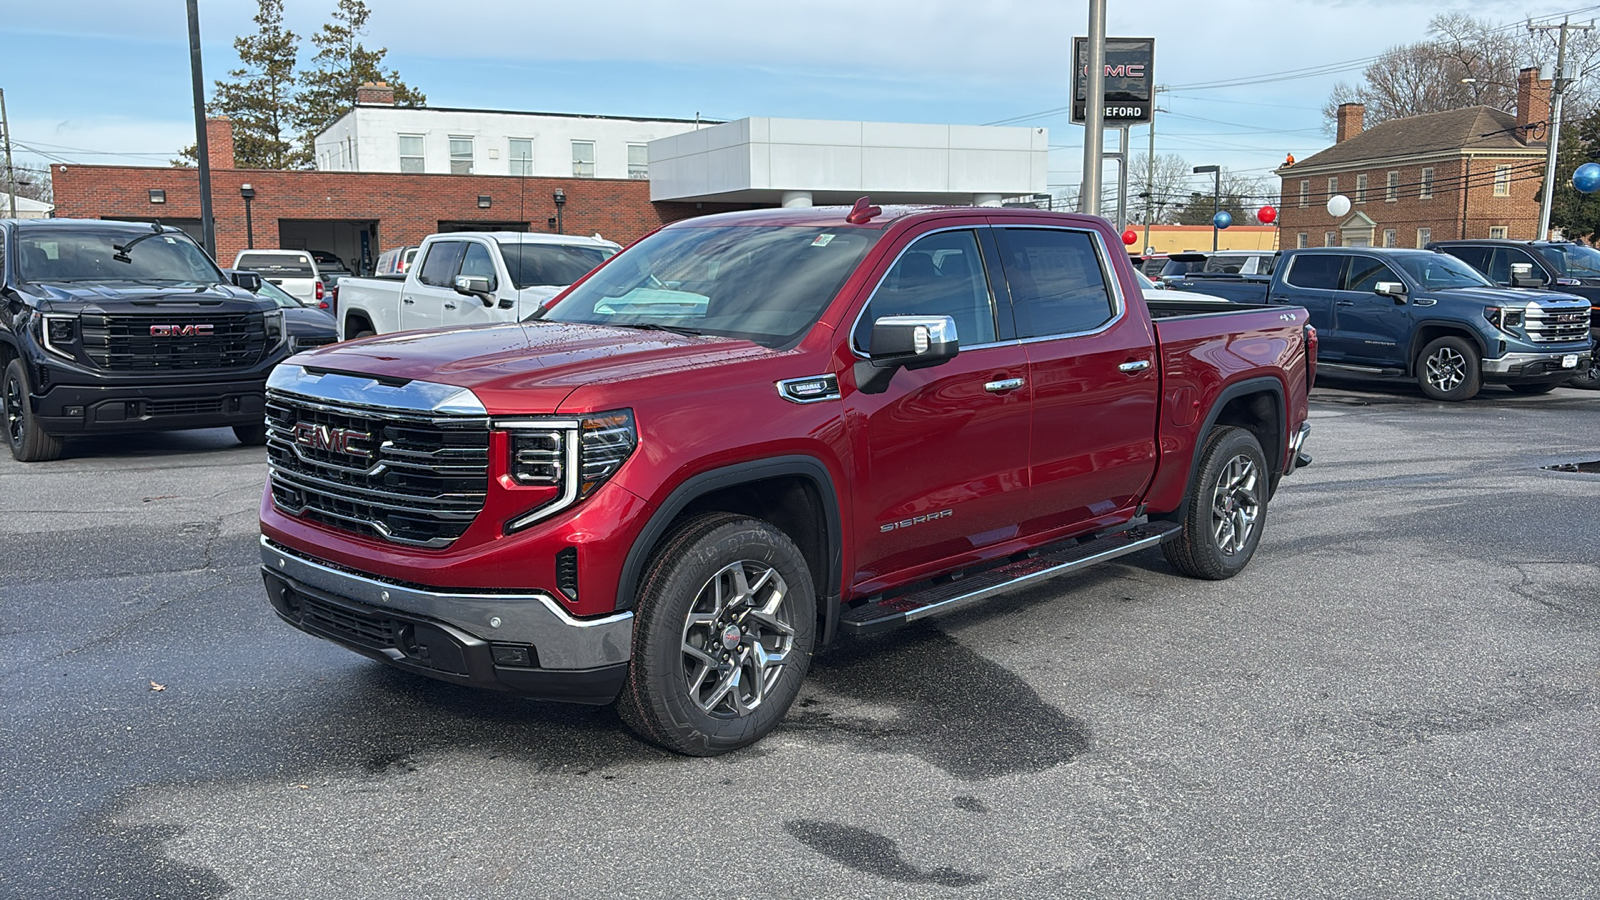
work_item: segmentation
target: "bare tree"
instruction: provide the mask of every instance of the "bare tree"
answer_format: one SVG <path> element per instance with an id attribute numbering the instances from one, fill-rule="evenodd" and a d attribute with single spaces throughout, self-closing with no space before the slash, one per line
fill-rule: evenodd
<path id="1" fill-rule="evenodd" d="M 48 203 L 53 202 L 53 188 L 48 164 L 36 166 L 23 163 L 16 163 L 13 167 L 17 196 Z M 4 176 L 4 170 L 0 167 L 0 191 L 5 191 L 7 184 Z"/>
<path id="2" fill-rule="evenodd" d="M 1176 220 L 1176 205 L 1187 197 L 1189 180 L 1192 176 L 1191 166 L 1181 155 L 1169 153 L 1154 156 L 1153 173 L 1149 154 L 1138 154 L 1133 157 L 1129 171 L 1129 189 L 1128 218 L 1130 223 L 1144 224 L 1148 208 L 1150 224 L 1173 224 Z"/>

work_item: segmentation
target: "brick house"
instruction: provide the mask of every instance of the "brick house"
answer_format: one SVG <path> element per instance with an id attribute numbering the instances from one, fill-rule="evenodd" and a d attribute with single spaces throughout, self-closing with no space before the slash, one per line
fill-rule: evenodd
<path id="1" fill-rule="evenodd" d="M 1519 72 L 1516 113 L 1480 106 L 1393 120 L 1363 131 L 1364 105 L 1344 104 L 1337 109 L 1335 145 L 1308 158 L 1275 170 L 1282 180 L 1279 237 L 1282 248 L 1362 245 L 1420 247 L 1431 240 L 1496 237 L 1527 240 L 1536 238 L 1549 113 L 1550 81 L 1539 79 L 1537 68 Z M 1342 194 L 1351 200 L 1351 212 L 1335 220 L 1325 209 L 1330 197 Z"/>

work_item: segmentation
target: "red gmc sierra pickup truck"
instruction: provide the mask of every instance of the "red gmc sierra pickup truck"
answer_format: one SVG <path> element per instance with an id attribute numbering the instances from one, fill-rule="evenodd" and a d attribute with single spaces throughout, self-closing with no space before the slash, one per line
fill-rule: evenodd
<path id="1" fill-rule="evenodd" d="M 269 482 L 261 506 L 263 574 L 272 607 L 294 627 L 431 678 L 551 699 L 617 706 L 622 719 L 643 737 L 685 754 L 712 755 L 757 742 L 785 716 L 814 653 L 839 636 L 879 631 L 1158 544 L 1181 573 L 1216 580 L 1239 573 L 1256 550 L 1278 480 L 1303 464 L 1316 337 L 1303 308 L 1145 300 L 1115 234 L 1101 218 L 1004 208 L 878 209 L 864 200 L 852 208 L 768 209 L 695 218 L 663 227 L 598 268 L 525 322 L 374 337 L 300 354 L 277 367 L 268 384 Z"/>

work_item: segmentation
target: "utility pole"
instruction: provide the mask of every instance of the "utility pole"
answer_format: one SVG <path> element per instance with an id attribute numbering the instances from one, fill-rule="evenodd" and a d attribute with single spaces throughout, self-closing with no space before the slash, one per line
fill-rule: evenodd
<path id="1" fill-rule="evenodd" d="M 201 48 L 197 0 L 187 0 L 187 7 L 194 111 L 197 139 L 196 143 L 203 242 L 207 253 L 215 260 L 216 255 L 215 224 L 212 208 L 211 184 L 201 54 Z"/>
<path id="2" fill-rule="evenodd" d="M 1554 31 L 1559 30 L 1558 53 L 1552 85 L 1552 94 L 1547 132 L 1547 151 L 1538 229 L 1535 239 L 1546 240 L 1549 231 L 1552 211 L 1554 183 L 1559 140 L 1563 99 L 1566 83 L 1570 80 L 1566 76 L 1566 50 L 1569 31 L 1588 31 L 1594 28 L 1593 22 L 1587 26 L 1572 26 L 1565 17 L 1561 25 L 1528 25 L 1530 33 Z"/>
<path id="3" fill-rule="evenodd" d="M 16 190 L 15 172 L 12 159 L 11 138 L 11 131 L 9 127 L 9 121 L 5 111 L 4 90 L 0 88 L 0 129 L 4 129 L 4 150 L 9 202 L 9 218 L 17 219 Z"/>
<path id="4" fill-rule="evenodd" d="M 1084 124 L 1083 176 L 1079 199 L 1079 212 L 1091 215 L 1100 215 L 1102 169 L 1103 163 L 1106 0 L 1089 0 L 1089 13 L 1086 61 L 1086 90 Z"/>
<path id="5" fill-rule="evenodd" d="M 1146 209 L 1142 252 L 1150 250 L 1150 230 L 1154 204 L 1153 183 L 1154 179 L 1155 125 L 1159 93 L 1167 89 L 1163 86 L 1158 85 L 1153 88 L 1154 96 L 1150 116 L 1149 146 L 1147 158 Z"/>

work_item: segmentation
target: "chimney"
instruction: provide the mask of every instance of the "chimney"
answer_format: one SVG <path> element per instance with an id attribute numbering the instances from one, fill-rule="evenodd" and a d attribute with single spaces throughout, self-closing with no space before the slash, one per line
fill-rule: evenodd
<path id="1" fill-rule="evenodd" d="M 1548 134 L 1548 121 L 1550 117 L 1551 88 L 1552 81 L 1540 80 L 1538 68 L 1530 67 L 1519 70 L 1516 113 L 1517 136 L 1525 144 L 1545 141 Z"/>
<path id="2" fill-rule="evenodd" d="M 206 118 L 206 132 L 208 147 L 208 165 L 213 170 L 235 168 L 235 155 L 232 120 L 226 116 Z"/>
<path id="3" fill-rule="evenodd" d="M 1360 134 L 1363 129 L 1365 106 L 1360 103 L 1343 103 L 1336 110 L 1336 143 L 1341 143 Z"/>
<path id="4" fill-rule="evenodd" d="M 358 105 L 372 105 L 395 106 L 395 90 L 385 82 L 366 82 L 358 88 L 356 100 Z"/>

